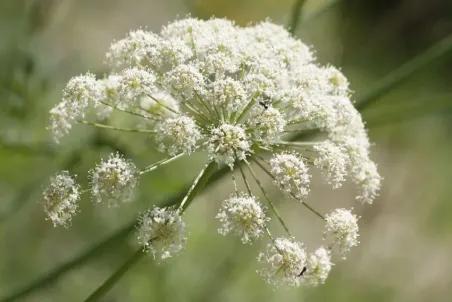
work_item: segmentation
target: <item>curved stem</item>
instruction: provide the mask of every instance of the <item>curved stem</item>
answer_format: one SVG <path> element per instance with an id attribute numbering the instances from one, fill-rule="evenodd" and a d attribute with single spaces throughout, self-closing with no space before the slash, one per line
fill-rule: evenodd
<path id="1" fill-rule="evenodd" d="M 368 90 L 362 95 L 357 97 L 357 102 L 356 107 L 358 110 L 362 110 L 378 100 L 381 96 L 403 81 L 421 68 L 425 66 L 441 56 L 452 50 L 452 35 L 450 35 L 438 42 L 430 48 L 390 73 L 382 79 L 377 82 L 372 88 Z"/>
<path id="2" fill-rule="evenodd" d="M 157 121 L 161 120 L 157 118 L 144 115 L 131 111 L 126 110 L 110 104 L 106 102 L 100 101 L 98 102 L 104 105 L 119 111 L 125 113 L 132 115 L 133 115 L 147 119 Z"/>
<path id="3" fill-rule="evenodd" d="M 247 162 L 247 166 L 256 182 L 260 188 L 268 203 L 275 215 L 278 219 L 285 230 L 289 237 L 292 237 L 287 225 L 286 225 L 278 211 L 266 192 L 262 184 L 259 180 L 251 167 L 252 166 L 248 163 Z"/>
<path id="4" fill-rule="evenodd" d="M 307 0 L 295 0 L 295 2 L 293 5 L 291 12 L 291 18 L 289 23 L 287 27 L 289 31 L 293 36 L 300 22 L 300 18 L 302 13 L 302 8 L 306 1 Z"/>
<path id="5" fill-rule="evenodd" d="M 121 279 L 129 269 L 143 257 L 147 253 L 141 248 L 140 248 L 114 273 L 93 293 L 84 301 L 89 302 L 97 301 L 101 298 L 115 285 L 117 281 Z"/>
<path id="6" fill-rule="evenodd" d="M 77 122 L 83 124 L 88 125 L 99 128 L 112 130 L 128 132 L 145 133 L 151 134 L 155 134 L 156 132 L 151 130 L 141 129 L 135 129 L 121 128 L 108 125 L 95 123 L 82 120 L 77 120 Z"/>

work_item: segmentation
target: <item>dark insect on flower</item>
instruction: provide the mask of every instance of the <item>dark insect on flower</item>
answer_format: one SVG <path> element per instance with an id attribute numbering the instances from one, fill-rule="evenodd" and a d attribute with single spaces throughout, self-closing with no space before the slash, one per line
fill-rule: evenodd
<path id="1" fill-rule="evenodd" d="M 308 267 L 304 266 L 301 272 L 298 276 L 299 277 L 304 276 L 302 275 L 306 272 L 307 268 Z"/>
<path id="2" fill-rule="evenodd" d="M 269 105 L 261 101 L 258 103 L 266 109 L 270 108 L 267 106 Z"/>

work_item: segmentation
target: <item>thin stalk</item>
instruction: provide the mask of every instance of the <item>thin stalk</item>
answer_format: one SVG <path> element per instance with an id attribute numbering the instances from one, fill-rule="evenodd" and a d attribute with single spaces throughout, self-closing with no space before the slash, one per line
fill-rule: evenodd
<path id="1" fill-rule="evenodd" d="M 250 171 L 253 177 L 260 188 L 267 201 L 267 202 L 277 218 L 285 230 L 289 237 L 293 237 L 292 236 L 287 226 L 283 220 L 281 216 L 273 203 L 266 192 L 262 184 L 259 180 L 251 167 L 252 166 L 248 163 L 246 163 L 248 168 Z"/>
<path id="2" fill-rule="evenodd" d="M 417 71 L 438 58 L 452 50 L 452 34 L 438 42 L 430 48 L 411 60 L 402 65 L 398 69 L 394 70 L 382 79 L 377 82 L 373 87 L 360 96 L 358 94 L 356 108 L 361 111 L 362 110 L 378 100 L 383 95 Z"/>
<path id="3" fill-rule="evenodd" d="M 118 107 L 110 104 L 106 102 L 100 101 L 98 101 L 102 104 L 109 107 L 119 111 L 125 113 L 136 116 L 151 120 L 157 121 L 161 120 L 157 118 L 144 115 L 131 111 L 124 109 Z"/>
<path id="4" fill-rule="evenodd" d="M 291 12 L 291 18 L 287 26 L 289 31 L 292 35 L 294 35 L 298 26 L 300 22 L 300 18 L 302 14 L 302 8 L 306 1 L 307 0 L 296 0 L 294 4 L 293 5 Z"/>
<path id="5" fill-rule="evenodd" d="M 184 211 L 188 206 L 194 198 L 203 189 L 207 182 L 214 168 L 216 168 L 216 164 L 214 161 L 210 161 L 201 171 L 195 180 L 180 204 L 178 209 Z"/>
<path id="6" fill-rule="evenodd" d="M 155 134 L 156 132 L 151 130 L 141 129 L 137 129 L 121 128 L 108 125 L 95 123 L 82 120 L 77 120 L 77 122 L 83 124 L 92 126 L 98 128 L 113 130 L 117 131 L 130 132 L 140 133 Z"/>
<path id="7" fill-rule="evenodd" d="M 171 157 L 164 159 L 161 160 L 155 163 L 148 166 L 140 171 L 140 175 L 150 172 L 160 167 L 177 159 L 186 154 L 183 152 Z"/>
<path id="8" fill-rule="evenodd" d="M 129 269 L 141 259 L 146 253 L 142 248 L 140 248 L 112 275 L 94 292 L 84 301 L 89 302 L 97 301 L 107 294 L 112 287 L 117 283 L 117 281 L 121 279 Z"/>
<path id="9" fill-rule="evenodd" d="M 151 98 L 158 104 L 164 108 L 172 112 L 177 115 L 180 115 L 180 113 L 169 107 L 163 104 L 158 100 L 151 95 L 147 95 Z"/>
<path id="10" fill-rule="evenodd" d="M 245 174 L 241 165 L 240 163 L 239 165 L 239 169 L 241 173 L 243 179 L 248 192 L 249 196 L 252 196 L 252 194 L 250 186 L 248 182 Z"/>
<path id="11" fill-rule="evenodd" d="M 239 195 L 236 179 L 234 172 L 235 171 L 231 171 L 231 176 L 233 184 L 234 190 L 236 197 L 240 196 Z"/>

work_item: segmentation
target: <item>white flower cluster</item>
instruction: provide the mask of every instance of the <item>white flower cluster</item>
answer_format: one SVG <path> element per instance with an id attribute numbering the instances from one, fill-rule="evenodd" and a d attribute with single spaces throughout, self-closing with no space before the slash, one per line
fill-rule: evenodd
<path id="1" fill-rule="evenodd" d="M 145 249 L 149 249 L 151 251 L 155 258 L 162 260 L 169 258 L 178 253 L 185 246 L 186 240 L 186 229 L 185 224 L 182 219 L 180 213 L 176 210 L 169 208 L 161 208 L 156 207 L 142 214 L 139 220 L 140 224 L 138 231 L 138 239 Z"/>
<path id="2" fill-rule="evenodd" d="M 335 252 L 341 255 L 345 260 L 345 254 L 349 252 L 351 248 L 358 245 L 359 243 L 358 239 L 359 235 L 358 233 L 359 229 L 357 224 L 358 218 L 357 216 L 351 213 L 351 211 L 344 209 L 337 209 L 332 212 L 326 215 L 325 218 L 326 222 L 324 235 L 326 240 L 330 241 L 330 249 Z"/>
<path id="3" fill-rule="evenodd" d="M 70 176 L 68 171 L 64 171 L 51 178 L 50 182 L 43 192 L 43 202 L 45 211 L 49 219 L 53 222 L 54 226 L 59 225 L 67 226 L 71 220 L 72 216 L 76 214 L 78 207 L 77 203 L 80 198 L 80 187 L 76 183 L 73 177 Z"/>
<path id="4" fill-rule="evenodd" d="M 219 212 L 216 217 L 222 224 L 221 228 L 218 230 L 220 234 L 225 235 L 232 233 L 239 235 L 244 244 L 252 243 L 252 240 L 259 239 L 264 233 L 265 224 L 270 220 L 265 215 L 264 209 L 256 197 L 243 195 L 242 196 L 232 197 L 224 201 Z"/>
<path id="5" fill-rule="evenodd" d="M 259 273 L 267 283 L 277 286 L 283 285 L 294 286 L 298 286 L 301 280 L 300 275 L 306 265 L 307 255 L 305 250 L 302 244 L 291 239 L 285 238 L 277 238 L 275 241 L 267 245 L 267 251 L 258 255 L 258 260 L 266 263 L 268 266 L 260 270 Z"/>
<path id="6" fill-rule="evenodd" d="M 137 170 L 135 166 L 132 162 L 125 159 L 117 153 L 115 154 L 111 154 L 107 160 L 101 161 L 94 169 L 90 171 L 91 190 L 93 201 L 98 203 L 103 202 L 107 202 L 109 206 L 117 206 L 121 202 L 128 202 L 132 200 L 134 196 L 135 189 L 138 183 Z"/>
<path id="7" fill-rule="evenodd" d="M 358 186 L 357 200 L 370 204 L 378 195 L 381 180 L 376 165 L 370 158 L 370 143 L 360 114 L 353 106 L 348 80 L 336 67 L 317 64 L 310 48 L 289 34 L 286 29 L 267 21 L 246 27 L 240 27 L 225 19 L 202 20 L 187 18 L 167 24 L 158 34 L 142 29 L 129 32 L 126 37 L 113 43 L 106 55 L 106 61 L 114 71 L 103 79 L 97 79 L 91 73 L 73 78 L 65 88 L 62 102 L 51 110 L 51 130 L 58 141 L 78 122 L 113 131 L 145 133 L 156 141 L 159 151 L 169 154 L 166 158 L 141 170 L 117 154 L 102 162 L 90 172 L 93 200 L 97 202 L 105 201 L 112 205 L 131 200 L 140 175 L 151 171 L 183 155 L 199 151 L 207 153 L 208 165 L 216 163 L 234 168 L 247 166 L 255 177 L 271 208 L 290 236 L 274 240 L 266 225 L 265 209 L 252 194 L 245 173 L 241 171 L 249 193 L 240 195 L 234 178 L 236 194 L 223 203 L 217 216 L 221 224 L 219 233 L 239 235 L 244 243 L 249 243 L 267 233 L 273 241 L 259 258 L 270 267 L 260 272 L 270 284 L 311 285 L 323 284 L 331 267 L 330 254 L 337 253 L 343 255 L 358 243 L 357 218 L 347 210 L 339 209 L 324 217 L 304 202 L 310 191 L 311 171 L 319 168 L 327 183 L 337 190 L 347 178 Z M 272 178 L 275 185 L 287 196 L 300 201 L 326 222 L 325 238 L 329 240 L 329 245 L 307 256 L 302 244 L 293 238 L 252 169 L 251 164 L 256 164 Z M 185 226 L 181 219 L 184 202 L 189 198 L 184 198 L 178 210 L 167 208 L 154 208 L 141 217 L 140 240 L 159 259 L 167 258 L 179 251 L 185 241 Z M 60 208 L 48 207 L 56 222 L 67 220 L 65 210 L 72 215 L 72 206 L 76 204 L 77 189 L 54 179 L 55 186 L 47 192 L 47 204 L 61 204 Z M 124 128 L 119 125 L 97 124 L 115 111 L 137 119 L 136 129 Z M 293 141 L 292 133 L 298 136 L 308 130 L 323 133 L 313 141 Z M 193 192 L 203 174 L 202 170 L 186 197 Z M 72 192 L 75 197 L 67 197 L 66 191 Z M 87 121 L 94 116 L 98 121 Z"/>

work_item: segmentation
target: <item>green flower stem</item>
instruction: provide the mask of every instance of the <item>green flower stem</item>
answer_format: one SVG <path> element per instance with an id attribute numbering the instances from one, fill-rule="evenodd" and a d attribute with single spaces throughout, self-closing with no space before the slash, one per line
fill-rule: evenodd
<path id="1" fill-rule="evenodd" d="M 94 292 L 84 301 L 88 302 L 99 301 L 117 282 L 117 281 L 121 279 L 129 269 L 141 259 L 147 252 L 141 248 L 140 248 L 112 275 Z"/>
<path id="2" fill-rule="evenodd" d="M 179 208 L 183 213 L 191 203 L 196 196 L 203 190 L 213 172 L 213 170 L 217 168 L 217 163 L 213 161 L 210 161 L 201 171 L 198 176 L 195 180 L 182 201 L 179 206 Z"/>
<path id="3" fill-rule="evenodd" d="M 276 207 L 269 197 L 264 188 L 262 184 L 253 170 L 250 164 L 248 163 L 247 162 L 247 166 L 256 182 L 260 188 L 268 203 L 270 207 L 281 224 L 285 230 L 289 237 L 292 237 L 288 227 L 285 223 L 281 216 L 276 208 Z"/>
<path id="4" fill-rule="evenodd" d="M 452 50 L 452 35 L 450 35 L 438 42 L 430 48 L 411 60 L 402 65 L 402 66 L 391 72 L 363 94 L 357 96 L 356 108 L 361 111 L 373 103 L 380 99 L 383 95 L 417 71 L 431 62 Z"/>
<path id="5" fill-rule="evenodd" d="M 302 13 L 302 8 L 306 1 L 307 0 L 295 0 L 291 12 L 291 18 L 289 23 L 287 27 L 289 32 L 293 35 L 294 35 L 299 24 Z"/>
<path id="6" fill-rule="evenodd" d="M 182 152 L 176 155 L 159 161 L 153 164 L 148 166 L 140 171 L 139 173 L 140 175 L 153 171 L 158 168 L 179 158 L 186 154 L 184 153 L 186 152 Z"/>
<path id="7" fill-rule="evenodd" d="M 146 119 L 151 120 L 158 121 L 161 119 L 145 115 L 140 114 L 135 112 L 124 109 L 118 107 L 103 101 L 98 101 L 102 104 L 106 106 L 114 109 L 118 111 L 132 115 L 133 115 Z"/>
<path id="8" fill-rule="evenodd" d="M 78 120 L 77 122 L 83 124 L 89 125 L 94 127 L 112 130 L 128 132 L 145 133 L 151 134 L 155 134 L 156 132 L 151 130 L 139 129 L 120 128 L 108 125 L 95 123 L 82 120 Z"/>

